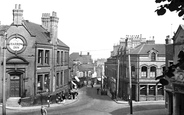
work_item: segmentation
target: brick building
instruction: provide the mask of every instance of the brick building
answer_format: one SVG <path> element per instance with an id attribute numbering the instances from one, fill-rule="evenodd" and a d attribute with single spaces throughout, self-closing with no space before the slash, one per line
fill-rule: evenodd
<path id="1" fill-rule="evenodd" d="M 4 58 L 3 51 L 4 51 L 3 47 L 5 39 L 7 44 L 6 57 L 6 98 L 15 97 L 35 97 L 39 95 L 39 93 L 50 93 L 52 94 L 60 91 L 64 91 L 68 89 L 69 73 L 69 47 L 60 40 L 59 40 L 57 35 L 58 31 L 58 23 L 59 19 L 57 16 L 56 12 L 52 12 L 52 16 L 48 13 L 43 13 L 41 19 L 43 24 L 41 25 L 31 22 L 27 20 L 23 20 L 23 10 L 21 9 L 21 5 L 15 5 L 15 9 L 13 9 L 13 22 L 8 28 L 4 26 L 0 25 L 1 33 L 0 38 L 2 42 L 0 42 L 1 46 L 0 55 L 1 66 L 0 67 L 0 71 L 3 72 L 3 56 Z M 2 90 L 0 91 L 0 99 L 2 99 Z M 4 76 L 1 73 L 0 79 Z M 2 79 L 0 82 L 2 85 Z M 0 88 L 2 89 L 2 87 L 0 84 Z M 7 36 L 4 34 L 7 33 Z"/>

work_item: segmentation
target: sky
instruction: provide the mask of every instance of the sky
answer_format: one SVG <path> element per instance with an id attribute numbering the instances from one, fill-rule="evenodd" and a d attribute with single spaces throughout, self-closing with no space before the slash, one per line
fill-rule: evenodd
<path id="1" fill-rule="evenodd" d="M 147 39 L 154 35 L 155 43 L 164 44 L 167 35 L 173 36 L 173 32 L 175 32 L 180 24 L 184 24 L 184 20 L 182 18 L 178 17 L 176 13 L 167 11 L 165 15 L 159 17 L 155 12 L 156 8 L 160 5 L 155 3 L 155 0 L 28 0 L 5 0 L 1 1 L 0 12 L 0 17 L 1 25 L 9 25 L 13 22 L 13 18 L 12 11 L 15 7 L 15 4 L 21 4 L 21 9 L 23 9 L 23 18 L 30 21 L 41 25 L 41 19 L 42 13 L 52 13 L 52 10 L 56 12 L 59 19 L 58 28 L 58 38 L 70 47 L 70 54 L 74 52 L 81 53 L 85 55 L 89 52 L 93 59 L 104 58 L 109 58 L 114 45 L 118 45 L 121 38 L 125 38 L 127 34 L 128 35 L 138 35 L 142 34 L 142 38 L 143 37 Z"/>

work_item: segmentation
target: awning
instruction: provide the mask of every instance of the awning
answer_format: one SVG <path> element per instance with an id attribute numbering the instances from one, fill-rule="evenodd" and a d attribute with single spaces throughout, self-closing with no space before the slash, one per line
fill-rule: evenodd
<path id="1" fill-rule="evenodd" d="M 75 75 L 75 80 L 78 82 L 80 82 L 79 78 L 76 76 Z"/>
<path id="2" fill-rule="evenodd" d="M 72 81 L 70 82 L 74 85 L 75 85 L 77 84 Z"/>

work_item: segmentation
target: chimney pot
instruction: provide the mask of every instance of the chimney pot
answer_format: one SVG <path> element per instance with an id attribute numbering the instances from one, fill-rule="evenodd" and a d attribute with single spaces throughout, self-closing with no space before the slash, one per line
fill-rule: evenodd
<path id="1" fill-rule="evenodd" d="M 21 9 L 21 4 L 19 4 L 19 9 Z"/>

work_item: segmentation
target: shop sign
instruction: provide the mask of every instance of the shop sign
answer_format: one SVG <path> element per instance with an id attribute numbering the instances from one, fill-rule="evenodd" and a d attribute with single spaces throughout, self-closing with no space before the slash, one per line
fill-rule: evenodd
<path id="1" fill-rule="evenodd" d="M 7 49 L 11 52 L 17 54 L 21 53 L 26 49 L 27 43 L 25 38 L 21 35 L 17 34 L 14 34 L 8 38 L 7 43 Z"/>
<path id="2" fill-rule="evenodd" d="M 19 51 L 23 49 L 23 40 L 19 38 L 12 38 L 9 42 L 9 46 L 11 50 L 15 51 Z"/>

